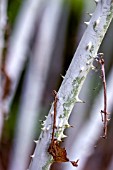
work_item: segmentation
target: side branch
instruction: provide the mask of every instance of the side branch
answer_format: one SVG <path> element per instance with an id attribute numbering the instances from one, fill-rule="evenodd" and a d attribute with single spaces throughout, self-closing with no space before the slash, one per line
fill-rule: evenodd
<path id="1" fill-rule="evenodd" d="M 102 116 L 102 120 L 104 123 L 104 134 L 103 138 L 106 138 L 107 136 L 107 129 L 108 119 L 107 104 L 107 94 L 106 85 L 105 70 L 104 64 L 103 53 L 100 53 L 96 56 L 98 56 L 97 60 L 101 67 L 101 75 L 103 84 L 104 92 L 104 110 L 101 110 L 101 114 L 102 114 L 104 114 L 104 118 L 103 119 L 103 115 Z"/>

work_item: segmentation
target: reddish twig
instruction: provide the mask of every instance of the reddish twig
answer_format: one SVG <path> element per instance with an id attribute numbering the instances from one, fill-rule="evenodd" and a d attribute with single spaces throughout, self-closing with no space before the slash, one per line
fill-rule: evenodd
<path id="1" fill-rule="evenodd" d="M 102 122 L 103 120 L 104 126 L 104 133 L 103 138 L 106 138 L 107 136 L 107 130 L 108 120 L 107 105 L 107 97 L 106 86 L 105 71 L 104 62 L 103 55 L 105 54 L 101 53 L 98 53 L 100 54 L 97 54 L 96 60 L 97 60 L 101 67 L 101 75 L 103 84 L 104 92 L 104 110 L 101 110 Z"/>

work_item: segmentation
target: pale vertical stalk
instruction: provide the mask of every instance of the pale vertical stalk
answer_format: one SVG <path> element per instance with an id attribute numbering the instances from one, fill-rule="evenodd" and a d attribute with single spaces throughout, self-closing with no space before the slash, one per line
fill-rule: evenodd
<path id="1" fill-rule="evenodd" d="M 98 139 L 101 134 L 101 133 L 103 129 L 103 124 L 101 121 L 101 116 L 100 112 L 103 107 L 103 90 L 101 90 L 101 91 L 97 97 L 96 98 L 91 111 L 89 120 L 87 120 L 87 121 L 81 130 L 80 129 L 78 136 L 77 134 L 77 138 L 74 143 L 70 152 L 71 159 L 74 159 L 76 155 L 80 160 L 79 165 L 77 168 L 77 170 L 82 170 L 86 162 L 88 157 L 92 154 L 94 147 L 95 143 Z M 108 99 L 107 104 L 108 102 L 108 107 L 109 113 L 112 109 L 113 101 L 113 92 L 112 88 L 113 80 L 113 67 L 108 78 L 107 85 L 107 93 Z M 73 170 L 75 169 L 69 165 L 67 165 L 66 167 L 65 165 L 65 170 L 67 170 L 70 168 Z"/>
<path id="2" fill-rule="evenodd" d="M 88 27 L 85 32 L 77 49 L 73 59 L 70 65 L 63 82 L 58 92 L 58 97 L 59 99 L 57 105 L 57 118 L 56 122 L 57 126 L 55 137 L 59 140 L 63 137 L 63 133 L 64 129 L 68 126 L 68 119 L 72 110 L 74 106 L 75 102 L 79 102 L 78 96 L 81 88 L 91 67 L 92 67 L 92 63 L 96 55 L 101 44 L 105 34 L 113 17 L 113 2 L 110 0 L 102 0 L 98 2 L 96 9 L 89 23 L 87 23 Z M 43 131 L 41 134 L 34 153 L 34 157 L 32 161 L 30 166 L 30 170 L 48 170 L 51 164 L 51 157 L 47 152 L 47 150 L 49 146 L 51 138 L 52 126 L 52 121 L 53 105 L 52 106 L 48 116 L 45 122 L 44 126 Z"/>
<path id="3" fill-rule="evenodd" d="M 6 27 L 7 21 L 7 0 L 0 0 L 0 137 L 1 139 L 3 125 L 4 117 L 2 111 L 3 104 L 2 103 L 2 93 L 3 95 L 2 88 L 2 80 L 1 73 L 2 59 L 2 55 L 5 41 L 4 43 L 4 35 Z"/>
<path id="4" fill-rule="evenodd" d="M 44 0 L 26 0 L 28 1 L 24 1 L 22 7 L 18 16 L 15 24 L 14 29 L 10 38 L 8 51 L 5 64 L 5 70 L 9 77 L 11 81 L 10 89 L 10 93 L 8 95 L 3 101 L 3 113 L 8 114 L 9 110 L 10 110 L 10 106 L 12 102 L 20 77 L 28 55 L 27 54 L 29 50 L 29 44 L 34 32 L 34 27 L 36 20 L 39 15 L 40 11 L 40 9 L 42 6 Z"/>
<path id="5" fill-rule="evenodd" d="M 46 83 L 47 74 L 50 67 L 50 62 L 55 43 L 55 37 L 58 30 L 59 22 L 62 13 L 62 1 L 60 0 L 52 0 L 47 2 L 45 10 L 39 27 L 39 31 L 37 36 L 33 54 L 32 55 L 30 59 L 30 61 L 28 69 L 26 72 L 25 82 L 23 88 L 20 107 L 17 128 L 15 139 L 12 155 L 10 166 L 9 170 L 25 170 L 27 166 L 30 155 L 31 150 L 33 141 L 35 128 L 38 123 L 39 114 L 40 110 L 40 105 L 42 98 L 43 91 L 45 87 Z"/>

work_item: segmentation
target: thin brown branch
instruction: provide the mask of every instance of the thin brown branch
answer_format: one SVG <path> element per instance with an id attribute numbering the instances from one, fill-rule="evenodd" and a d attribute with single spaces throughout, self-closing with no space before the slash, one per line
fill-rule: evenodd
<path id="1" fill-rule="evenodd" d="M 103 56 L 104 54 L 103 53 L 99 53 L 98 55 L 97 53 L 97 58 L 96 59 L 100 65 L 101 67 L 101 76 L 103 84 L 104 92 L 104 110 L 101 110 L 102 120 L 104 124 L 104 133 L 103 138 L 106 138 L 107 136 L 107 130 L 108 120 L 107 105 L 107 98 L 106 83 L 105 72 L 105 68 Z"/>

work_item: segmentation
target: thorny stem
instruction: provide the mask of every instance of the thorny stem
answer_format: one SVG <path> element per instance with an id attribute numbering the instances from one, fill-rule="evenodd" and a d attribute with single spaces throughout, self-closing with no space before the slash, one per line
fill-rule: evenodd
<path id="1" fill-rule="evenodd" d="M 52 141 L 54 141 L 54 136 L 56 125 L 56 114 L 57 110 L 56 112 L 57 106 L 57 102 L 58 100 L 57 93 L 54 89 L 53 92 L 55 97 L 54 98 L 54 105 L 53 103 L 54 107 L 54 115 L 53 126 L 52 137 Z"/>
<path id="2" fill-rule="evenodd" d="M 97 53 L 98 58 L 96 58 L 98 62 L 101 66 L 101 74 L 104 90 L 104 110 L 101 110 L 101 114 L 104 114 L 104 118 L 102 115 L 102 120 L 104 123 L 104 134 L 103 138 L 106 138 L 107 136 L 107 128 L 108 120 L 107 105 L 107 98 L 106 85 L 105 72 L 104 61 L 103 57 L 103 53 L 99 53 L 98 55 Z"/>

